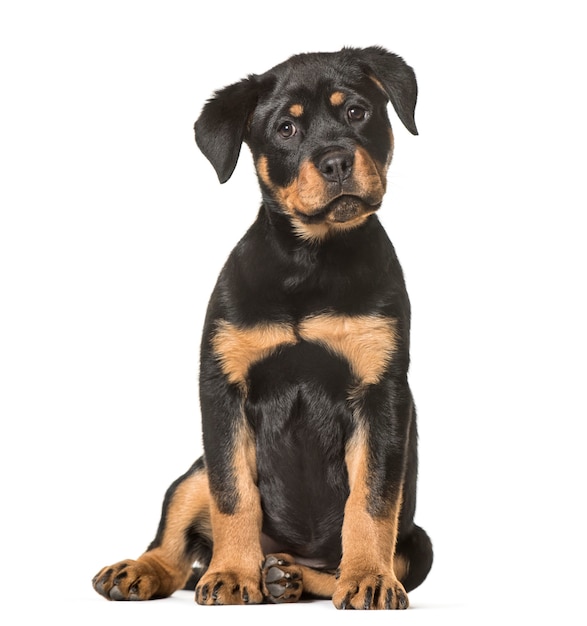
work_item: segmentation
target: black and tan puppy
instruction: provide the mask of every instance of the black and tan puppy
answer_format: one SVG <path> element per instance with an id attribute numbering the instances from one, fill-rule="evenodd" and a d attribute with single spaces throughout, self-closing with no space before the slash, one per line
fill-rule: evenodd
<path id="1" fill-rule="evenodd" d="M 197 143 L 224 183 L 232 176 L 243 140 L 252 152 L 262 193 L 262 205 L 255 222 L 234 249 L 222 271 L 210 301 L 202 340 L 200 384 L 204 454 L 167 492 L 157 535 L 143 556 L 103 568 L 92 581 L 97 592 L 112 600 L 142 600 L 164 597 L 191 584 L 199 604 L 236 604 L 297 601 L 303 593 L 332 599 L 337 608 L 403 609 L 408 606 L 407 592 L 425 580 L 432 563 L 432 546 L 426 533 L 414 523 L 417 474 L 416 412 L 408 384 L 410 308 L 400 264 L 376 215 L 386 191 L 386 173 L 392 157 L 393 137 L 387 113 L 389 100 L 408 131 L 417 134 L 414 118 L 417 90 L 414 72 L 401 58 L 378 47 L 298 55 L 260 75 L 253 75 L 216 93 L 205 106 L 195 126 Z"/>

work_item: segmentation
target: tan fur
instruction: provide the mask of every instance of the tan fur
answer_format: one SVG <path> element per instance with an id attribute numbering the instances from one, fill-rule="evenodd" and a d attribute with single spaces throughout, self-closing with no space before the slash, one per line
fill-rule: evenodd
<path id="1" fill-rule="evenodd" d="M 263 600 L 260 573 L 263 557 L 260 541 L 262 518 L 261 502 L 256 484 L 257 478 L 255 445 L 253 436 L 248 426 L 243 421 L 236 439 L 233 460 L 233 471 L 238 497 L 235 511 L 231 513 L 223 513 L 218 507 L 214 499 L 210 500 L 210 507 L 213 538 L 213 555 L 208 569 L 198 584 L 195 597 L 201 604 L 226 604 L 259 603 Z M 217 587 L 217 598 L 212 597 L 212 591 Z"/>
<path id="2" fill-rule="evenodd" d="M 304 108 L 302 104 L 294 104 L 290 106 L 289 111 L 292 116 L 297 118 L 302 116 L 304 111 Z"/>
<path id="3" fill-rule="evenodd" d="M 285 589 L 285 593 L 292 595 L 286 602 L 296 601 L 301 597 L 302 592 L 323 598 L 332 598 L 337 584 L 336 578 L 333 572 L 317 570 L 297 562 L 291 555 L 283 553 L 270 555 L 283 561 L 276 566 L 284 573 L 284 578 L 278 583 L 282 585 L 292 580 L 297 586 L 293 589 Z M 406 577 L 410 565 L 403 556 L 396 555 L 394 559 L 394 570 L 396 577 L 400 580 Z M 272 595 L 265 587 L 265 596 Z"/>
<path id="4" fill-rule="evenodd" d="M 285 187 L 279 187 L 273 183 L 270 177 L 267 157 L 261 156 L 257 162 L 256 167 L 262 181 L 273 191 L 281 205 L 291 214 L 300 213 L 311 216 L 319 212 L 337 196 L 329 196 L 328 188 L 322 175 L 313 163 L 307 161 L 301 164 L 297 178 Z M 378 166 L 363 148 L 358 148 L 355 152 L 355 161 L 353 169 L 353 180 L 349 183 L 347 192 L 362 197 L 369 198 L 370 203 L 374 206 L 381 202 L 386 189 L 386 174 L 387 164 Z"/>
<path id="5" fill-rule="evenodd" d="M 335 314 L 322 314 L 305 318 L 297 327 L 297 331 L 302 339 L 314 343 L 319 343 L 348 362 L 354 375 L 361 384 L 372 384 L 377 383 L 394 354 L 396 343 L 395 320 L 376 315 L 350 316 Z M 218 324 L 216 333 L 212 341 L 213 348 L 229 381 L 246 387 L 246 380 L 250 367 L 283 346 L 294 345 L 300 340 L 296 337 L 296 329 L 292 324 L 278 323 L 267 323 L 245 328 L 241 328 L 222 319 Z"/>
<path id="6" fill-rule="evenodd" d="M 395 575 L 399 581 L 404 581 L 409 572 L 410 566 L 409 560 L 402 555 L 396 554 L 394 556 L 394 569 Z"/>
<path id="7" fill-rule="evenodd" d="M 220 361 L 222 369 L 230 382 L 243 386 L 250 367 L 270 354 L 281 345 L 291 345 L 297 342 L 292 326 L 287 324 L 267 323 L 248 328 L 240 328 L 222 319 L 218 324 L 212 343 L 213 348 Z"/>
<path id="8" fill-rule="evenodd" d="M 175 491 L 167 512 L 165 527 L 160 549 L 176 562 L 184 558 L 185 540 L 184 532 L 190 525 L 193 520 L 197 518 L 202 527 L 202 531 L 211 533 L 209 506 L 210 506 L 210 496 L 207 473 L 200 470 L 180 483 Z"/>
<path id="9" fill-rule="evenodd" d="M 238 497 L 236 509 L 234 513 L 225 514 L 219 510 L 212 498 L 211 503 L 211 517 L 214 542 L 214 551 L 212 564 L 218 569 L 234 568 L 237 561 L 251 558 L 249 553 L 253 553 L 253 561 L 256 567 L 260 566 L 261 559 L 260 538 L 262 514 L 258 490 L 256 486 L 257 475 L 255 446 L 252 434 L 247 426 L 243 424 L 238 436 L 233 458 L 233 473 L 235 480 Z M 234 554 L 234 546 L 240 546 L 240 557 Z"/>
<path id="10" fill-rule="evenodd" d="M 356 193 L 360 195 L 362 194 L 366 197 L 372 196 L 374 201 L 381 202 L 385 193 L 387 184 L 386 177 L 387 166 L 376 163 L 364 148 L 358 147 L 355 152 L 355 159 L 354 168 L 357 187 Z"/>
<path id="11" fill-rule="evenodd" d="M 343 541 L 343 559 L 345 567 L 364 571 L 372 567 L 385 572 L 393 569 L 393 549 L 395 545 L 397 533 L 397 519 L 399 512 L 399 502 L 392 514 L 376 519 L 368 511 L 369 488 L 368 483 L 369 468 L 367 434 L 363 426 L 359 426 L 347 448 L 346 461 L 349 474 L 350 494 L 346 504 L 342 533 Z"/>
<path id="12" fill-rule="evenodd" d="M 305 240 L 321 240 L 334 233 L 355 228 L 364 223 L 368 216 L 376 211 L 384 196 L 387 184 L 386 175 L 391 158 L 384 164 L 380 164 L 373 160 L 364 148 L 358 147 L 355 152 L 352 180 L 348 181 L 345 188 L 345 194 L 353 195 L 362 200 L 360 207 L 354 217 L 345 221 L 338 221 L 335 211 L 326 214 L 323 222 L 311 224 L 304 223 L 303 215 L 314 216 L 338 196 L 332 196 L 321 173 L 310 160 L 301 164 L 297 178 L 284 187 L 276 186 L 271 179 L 267 156 L 261 156 L 255 165 L 260 178 L 272 192 L 277 200 L 290 216 L 293 226 L 300 237 Z"/>
<path id="13" fill-rule="evenodd" d="M 393 608 L 399 608 L 400 596 L 407 603 L 407 596 L 396 574 L 394 554 L 397 537 L 399 516 L 402 502 L 401 493 L 388 512 L 380 517 L 374 517 L 369 511 L 369 464 L 366 426 L 358 425 L 355 434 L 347 446 L 346 460 L 349 477 L 350 494 L 345 507 L 342 535 L 343 554 L 340 566 L 341 575 L 335 586 L 333 601 L 338 607 L 349 598 L 350 605 L 354 608 L 362 608 L 365 602 L 368 587 L 374 589 L 379 583 L 384 588 L 392 588 L 391 600 Z M 377 608 L 382 608 L 385 600 L 381 595 L 377 601 Z M 402 565 L 398 559 L 397 564 L 399 570 Z"/>
<path id="14" fill-rule="evenodd" d="M 329 99 L 332 106 L 339 106 L 345 102 L 346 96 L 343 92 L 338 91 L 334 91 L 331 95 Z"/>
<path id="15" fill-rule="evenodd" d="M 359 381 L 364 384 L 374 384 L 378 382 L 394 354 L 396 343 L 396 335 L 395 320 L 375 315 L 350 316 L 335 314 L 323 314 L 304 319 L 300 325 L 299 332 L 304 339 L 321 344 L 336 354 L 345 358 Z"/>
<path id="16" fill-rule="evenodd" d="M 140 578 L 139 593 L 146 599 L 154 595 L 161 597 L 171 595 L 175 590 L 184 586 L 192 571 L 192 562 L 185 557 L 185 531 L 191 524 L 194 519 L 198 519 L 203 532 L 211 533 L 209 510 L 210 497 L 207 474 L 204 470 L 195 473 L 184 480 L 174 492 L 172 500 L 166 513 L 165 529 L 159 546 L 142 554 L 136 562 L 132 563 L 126 568 L 127 574 L 124 584 L 130 584 Z"/>
<path id="17" fill-rule="evenodd" d="M 322 175 L 313 163 L 309 161 L 306 161 L 301 164 L 298 176 L 291 184 L 286 187 L 274 187 L 279 201 L 290 213 L 297 212 L 310 216 L 320 211 L 329 200 L 324 179 Z"/>

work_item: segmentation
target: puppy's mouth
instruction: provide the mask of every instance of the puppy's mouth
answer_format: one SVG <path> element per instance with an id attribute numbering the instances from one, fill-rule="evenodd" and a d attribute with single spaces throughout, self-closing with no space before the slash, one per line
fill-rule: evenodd
<path id="1" fill-rule="evenodd" d="M 315 224 L 324 222 L 328 222 L 336 224 L 345 224 L 366 216 L 380 209 L 381 203 L 369 204 L 363 199 L 358 196 L 345 194 L 337 197 L 326 205 L 325 207 L 311 214 L 304 213 L 296 211 L 298 217 L 306 224 Z"/>

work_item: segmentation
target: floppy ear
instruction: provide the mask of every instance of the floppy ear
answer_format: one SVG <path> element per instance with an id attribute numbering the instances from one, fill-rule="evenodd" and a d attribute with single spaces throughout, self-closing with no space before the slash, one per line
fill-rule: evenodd
<path id="1" fill-rule="evenodd" d="M 217 91 L 205 105 L 199 117 L 194 126 L 196 143 L 200 149 L 214 167 L 221 183 L 226 182 L 232 174 L 236 166 L 249 119 L 255 108 L 259 93 L 258 83 L 253 75 L 239 82 Z"/>
<path id="2" fill-rule="evenodd" d="M 372 77 L 377 80 L 388 96 L 398 116 L 407 129 L 414 135 L 418 134 L 414 118 L 417 95 L 417 84 L 414 71 L 402 58 L 380 47 L 374 46 L 359 51 L 359 56 L 367 64 L 367 71 L 371 73 Z"/>

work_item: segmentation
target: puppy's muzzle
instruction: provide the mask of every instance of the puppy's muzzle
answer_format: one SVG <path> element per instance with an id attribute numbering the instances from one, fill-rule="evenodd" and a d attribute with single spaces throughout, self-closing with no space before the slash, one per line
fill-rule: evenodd
<path id="1" fill-rule="evenodd" d="M 359 173 L 355 166 L 355 152 L 340 146 L 332 146 L 316 155 L 313 159 L 313 163 L 323 180 L 324 188 L 324 193 L 327 203 L 316 212 L 306 216 L 307 221 L 317 222 L 325 219 L 330 222 L 342 224 L 354 220 L 364 214 L 377 210 L 378 206 L 371 206 L 364 196 L 364 190 L 359 189 L 355 178 Z"/>

